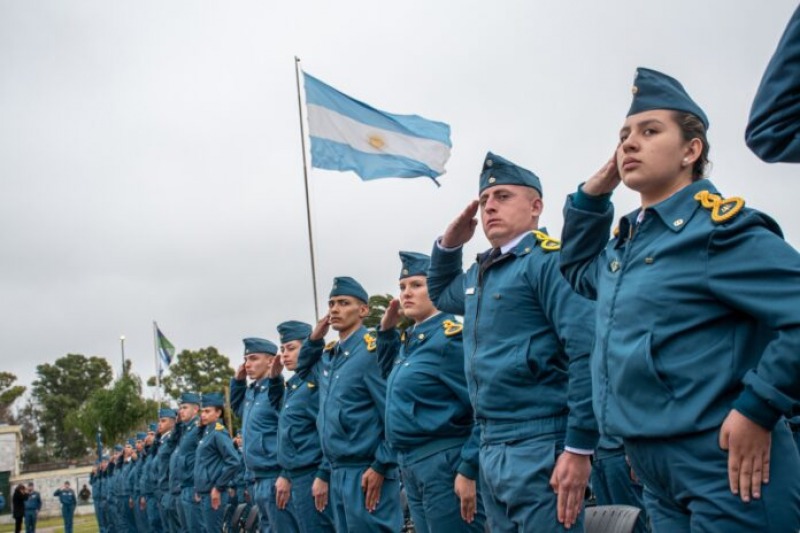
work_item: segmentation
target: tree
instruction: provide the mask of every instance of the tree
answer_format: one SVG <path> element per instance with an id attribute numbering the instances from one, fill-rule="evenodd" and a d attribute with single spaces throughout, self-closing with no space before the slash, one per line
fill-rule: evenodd
<path id="1" fill-rule="evenodd" d="M 373 295 L 369 297 L 369 312 L 363 323 L 366 327 L 379 329 L 381 320 L 389 304 L 393 298 L 389 293 L 384 295 Z M 413 322 L 403 315 L 397 327 L 400 332 L 411 326 Z"/>
<path id="2" fill-rule="evenodd" d="M 22 440 L 22 455 L 21 459 L 24 464 L 35 464 L 47 462 L 51 459 L 51 456 L 43 445 L 39 436 L 39 428 L 41 424 L 39 420 L 38 410 L 32 399 L 28 398 L 27 403 L 17 412 L 17 423 L 21 426 Z"/>
<path id="3" fill-rule="evenodd" d="M 78 354 L 68 354 L 51 364 L 37 365 L 38 379 L 32 383 L 33 408 L 38 421 L 41 440 L 48 452 L 61 459 L 73 459 L 83 457 L 91 445 L 91 441 L 75 428 L 68 428 L 65 423 L 69 414 L 80 409 L 83 403 L 96 391 L 103 388 L 111 382 L 112 376 L 111 367 L 105 359 L 98 357 L 88 357 Z"/>
<path id="4" fill-rule="evenodd" d="M 212 346 L 195 351 L 184 350 L 178 354 L 175 361 L 169 366 L 169 374 L 162 377 L 161 384 L 166 394 L 177 400 L 182 392 L 188 391 L 202 393 L 223 391 L 235 373 L 227 356 L 220 354 L 216 348 Z M 155 386 L 155 378 L 151 377 L 148 381 L 148 386 Z"/>
<path id="5" fill-rule="evenodd" d="M 0 372 L 0 421 L 9 423 L 13 423 L 11 412 L 11 407 L 16 400 L 24 394 L 26 387 L 19 385 L 12 385 L 17 380 L 17 376 L 9 372 Z"/>
<path id="6" fill-rule="evenodd" d="M 111 387 L 95 390 L 80 410 L 70 413 L 66 422 L 67 427 L 75 429 L 88 439 L 94 441 L 98 428 L 101 429 L 103 443 L 108 446 L 118 442 L 138 429 L 144 429 L 148 421 L 157 418 L 158 406 L 156 401 L 142 399 L 142 384 L 139 377 L 127 370 Z"/>

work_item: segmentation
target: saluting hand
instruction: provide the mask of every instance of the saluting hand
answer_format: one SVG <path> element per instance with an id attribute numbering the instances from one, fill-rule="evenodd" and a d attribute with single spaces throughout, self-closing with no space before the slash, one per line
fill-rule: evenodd
<path id="1" fill-rule="evenodd" d="M 592 196 L 598 196 L 612 192 L 620 183 L 621 179 L 616 162 L 616 155 L 614 155 L 599 171 L 583 184 L 582 191 L 586 194 Z"/>
<path id="2" fill-rule="evenodd" d="M 441 240 L 441 245 L 446 248 L 455 248 L 461 246 L 470 240 L 473 236 L 478 223 L 476 216 L 479 208 L 479 200 L 473 200 L 451 223 L 447 228 Z"/>
<path id="3" fill-rule="evenodd" d="M 549 484 L 557 495 L 557 519 L 567 529 L 575 524 L 581 509 L 591 470 L 590 456 L 575 454 L 564 450 L 558 458 Z"/>
<path id="4" fill-rule="evenodd" d="M 312 495 L 315 501 L 315 507 L 318 512 L 323 512 L 328 504 L 328 483 L 320 478 L 315 478 L 312 487 Z"/>
<path id="5" fill-rule="evenodd" d="M 280 356 L 277 355 L 272 358 L 273 360 L 271 364 L 268 372 L 267 377 L 271 379 L 276 377 L 280 375 L 283 369 L 283 365 L 281 361 Z"/>
<path id="6" fill-rule="evenodd" d="M 736 410 L 731 410 L 720 428 L 719 446 L 724 450 L 728 450 L 728 472 L 730 488 L 733 494 L 738 494 L 743 502 L 749 502 L 751 497 L 758 500 L 761 496 L 761 485 L 769 483 L 770 466 L 771 432 L 746 417 Z"/>
<path id="7" fill-rule="evenodd" d="M 245 365 L 243 362 L 238 368 L 235 375 L 235 380 L 240 381 L 245 380 L 247 376 Z"/>
<path id="8" fill-rule="evenodd" d="M 285 509 L 289 501 L 291 494 L 291 482 L 287 479 L 281 476 L 275 481 L 276 502 L 277 508 L 281 510 Z"/>
<path id="9" fill-rule="evenodd" d="M 386 331 L 396 327 L 400 320 L 400 303 L 398 299 L 395 298 L 390 301 L 382 318 L 380 327 L 381 331 Z"/>
<path id="10" fill-rule="evenodd" d="M 320 319 L 314 328 L 309 338 L 311 340 L 322 340 L 328 332 L 330 328 L 330 317 L 328 313 Z"/>
<path id="11" fill-rule="evenodd" d="M 476 481 L 468 478 L 461 474 L 457 474 L 455 480 L 454 487 L 454 491 L 460 499 L 461 505 L 461 518 L 468 523 L 473 523 L 477 505 L 477 500 Z"/>
<path id="12" fill-rule="evenodd" d="M 361 484 L 362 490 L 365 496 L 365 507 L 370 513 L 374 511 L 379 503 L 381 488 L 385 477 L 371 468 L 367 468 L 362 477 Z"/>

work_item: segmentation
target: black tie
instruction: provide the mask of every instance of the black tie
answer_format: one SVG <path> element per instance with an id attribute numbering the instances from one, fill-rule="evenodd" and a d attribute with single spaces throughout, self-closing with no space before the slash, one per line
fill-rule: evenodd
<path id="1" fill-rule="evenodd" d="M 493 248 L 490 253 L 486 254 L 481 262 L 480 267 L 480 272 L 483 273 L 494 260 L 498 258 L 501 254 L 500 248 Z"/>

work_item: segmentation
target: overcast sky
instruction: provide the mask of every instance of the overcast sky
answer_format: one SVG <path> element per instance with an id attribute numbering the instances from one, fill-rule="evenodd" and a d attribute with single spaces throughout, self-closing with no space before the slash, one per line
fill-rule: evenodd
<path id="1" fill-rule="evenodd" d="M 419 115 L 451 124 L 453 151 L 439 189 L 429 179 L 361 181 L 354 174 L 311 170 L 310 183 L 320 293 L 324 303 L 334 275 L 352 275 L 371 293 L 395 292 L 400 249 L 428 252 L 433 240 L 477 192 L 477 176 L 488 149 L 536 172 L 543 179 L 545 210 L 541 223 L 558 236 L 564 197 L 608 159 L 630 102 L 633 73 L 641 64 L 676 76 L 710 117 L 712 179 L 726 196 L 738 195 L 777 218 L 791 243 L 800 242 L 800 218 L 797 213 L 798 166 L 764 164 L 748 151 L 742 140 L 752 96 L 796 1 L 672 0 L 668 2 L 592 1 L 440 1 L 372 2 L 42 1 L 0 1 L 0 370 L 14 372 L 25 386 L 35 378 L 35 366 L 70 353 L 107 357 L 116 370 L 120 364 L 120 334 L 135 372 L 145 377 L 154 374 L 152 323 L 155 319 L 178 350 L 215 346 L 239 364 L 244 336 L 276 338 L 275 325 L 286 319 L 314 320 L 307 239 L 294 56 L 301 56 L 303 69 L 342 91 L 386 111 Z M 638 198 L 626 191 L 615 194 L 618 215 L 633 209 Z M 488 245 L 481 234 L 467 246 L 468 257 Z"/>

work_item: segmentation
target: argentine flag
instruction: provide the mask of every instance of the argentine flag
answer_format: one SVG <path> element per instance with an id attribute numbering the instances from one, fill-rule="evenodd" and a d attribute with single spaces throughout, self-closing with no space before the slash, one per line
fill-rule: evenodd
<path id="1" fill-rule="evenodd" d="M 444 167 L 451 153 L 450 127 L 446 124 L 425 119 L 415 115 L 396 115 L 381 111 L 348 96 L 304 72 L 305 87 L 312 163 L 313 167 L 330 170 L 353 171 L 363 180 L 391 177 L 409 178 L 423 176 L 434 179 L 445 172 Z"/>

